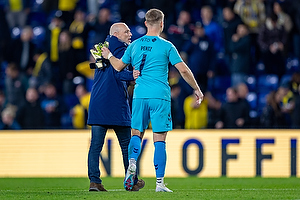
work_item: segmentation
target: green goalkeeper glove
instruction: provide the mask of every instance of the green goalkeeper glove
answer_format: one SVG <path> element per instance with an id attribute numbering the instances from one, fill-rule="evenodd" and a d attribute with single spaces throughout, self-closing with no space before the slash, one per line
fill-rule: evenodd
<path id="1" fill-rule="evenodd" d="M 103 58 L 102 56 L 102 52 L 101 50 L 103 46 L 107 47 L 108 49 L 109 44 L 106 40 L 104 43 L 95 44 L 94 47 L 94 49 L 90 49 L 90 51 L 96 62 L 96 63 L 93 64 L 93 63 L 90 64 L 90 68 L 93 69 L 97 68 L 101 69 L 101 68 L 109 66 L 109 62 L 108 60 Z"/>

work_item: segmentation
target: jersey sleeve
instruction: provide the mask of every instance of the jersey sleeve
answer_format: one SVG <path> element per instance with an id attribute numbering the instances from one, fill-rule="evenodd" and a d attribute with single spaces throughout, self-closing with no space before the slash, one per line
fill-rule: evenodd
<path id="1" fill-rule="evenodd" d="M 172 65 L 174 65 L 180 62 L 182 62 L 182 59 L 179 54 L 175 46 L 172 44 L 169 52 L 169 60 Z"/>

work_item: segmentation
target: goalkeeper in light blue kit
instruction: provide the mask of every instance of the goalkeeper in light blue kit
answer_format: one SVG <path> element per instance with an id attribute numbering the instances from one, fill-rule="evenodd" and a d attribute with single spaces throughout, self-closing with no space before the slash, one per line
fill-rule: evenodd
<path id="1" fill-rule="evenodd" d="M 154 165 L 156 172 L 156 192 L 173 192 L 165 186 L 164 181 L 166 162 L 166 141 L 167 132 L 172 130 L 171 107 L 171 100 L 170 89 L 168 81 L 168 64 L 169 62 L 177 68 L 184 79 L 194 90 L 194 93 L 197 99 L 199 105 L 203 99 L 203 95 L 191 71 L 188 67 L 182 60 L 173 44 L 159 36 L 163 29 L 164 25 L 164 15 L 159 9 L 150 9 L 145 16 L 146 19 L 145 24 L 147 28 L 147 34 L 129 45 L 121 59 L 117 59 L 106 47 L 101 48 L 103 57 L 108 59 L 114 68 L 119 71 L 126 67 L 128 64 L 132 64 L 138 72 L 134 74 L 138 76 L 134 90 L 132 106 L 132 120 L 131 124 L 132 130 L 132 137 L 128 148 L 129 154 L 129 164 L 124 182 L 124 188 L 129 191 L 134 183 L 134 176 L 136 169 L 136 162 L 141 151 L 141 141 L 145 131 L 148 127 L 150 120 L 151 122 L 153 131 L 154 153 Z"/>

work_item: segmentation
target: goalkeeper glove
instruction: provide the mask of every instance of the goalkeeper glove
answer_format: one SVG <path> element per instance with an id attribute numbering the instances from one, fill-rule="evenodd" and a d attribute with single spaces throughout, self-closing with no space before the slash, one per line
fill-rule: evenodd
<path id="1" fill-rule="evenodd" d="M 109 45 L 109 44 L 106 40 L 103 45 L 102 43 L 101 43 L 94 45 L 95 50 L 93 49 L 90 50 L 90 51 L 96 62 L 94 63 L 90 63 L 90 68 L 93 69 L 97 69 L 95 68 L 101 69 L 109 66 L 110 64 L 109 60 L 106 59 L 102 57 L 102 52 L 101 50 L 103 46 L 108 47 Z"/>

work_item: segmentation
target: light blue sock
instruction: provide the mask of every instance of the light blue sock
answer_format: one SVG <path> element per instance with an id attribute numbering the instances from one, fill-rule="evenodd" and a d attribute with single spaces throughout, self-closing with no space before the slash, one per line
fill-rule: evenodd
<path id="1" fill-rule="evenodd" d="M 156 177 L 164 177 L 166 164 L 166 143 L 163 141 L 159 141 L 154 143 L 155 150 L 154 151 L 154 164 L 156 172 Z"/>
<path id="2" fill-rule="evenodd" d="M 135 135 L 133 136 L 132 136 L 129 144 L 128 151 L 128 155 L 129 155 L 128 159 L 130 160 L 132 158 L 136 160 L 136 162 L 140 154 L 141 150 L 141 138 L 139 136 Z"/>

